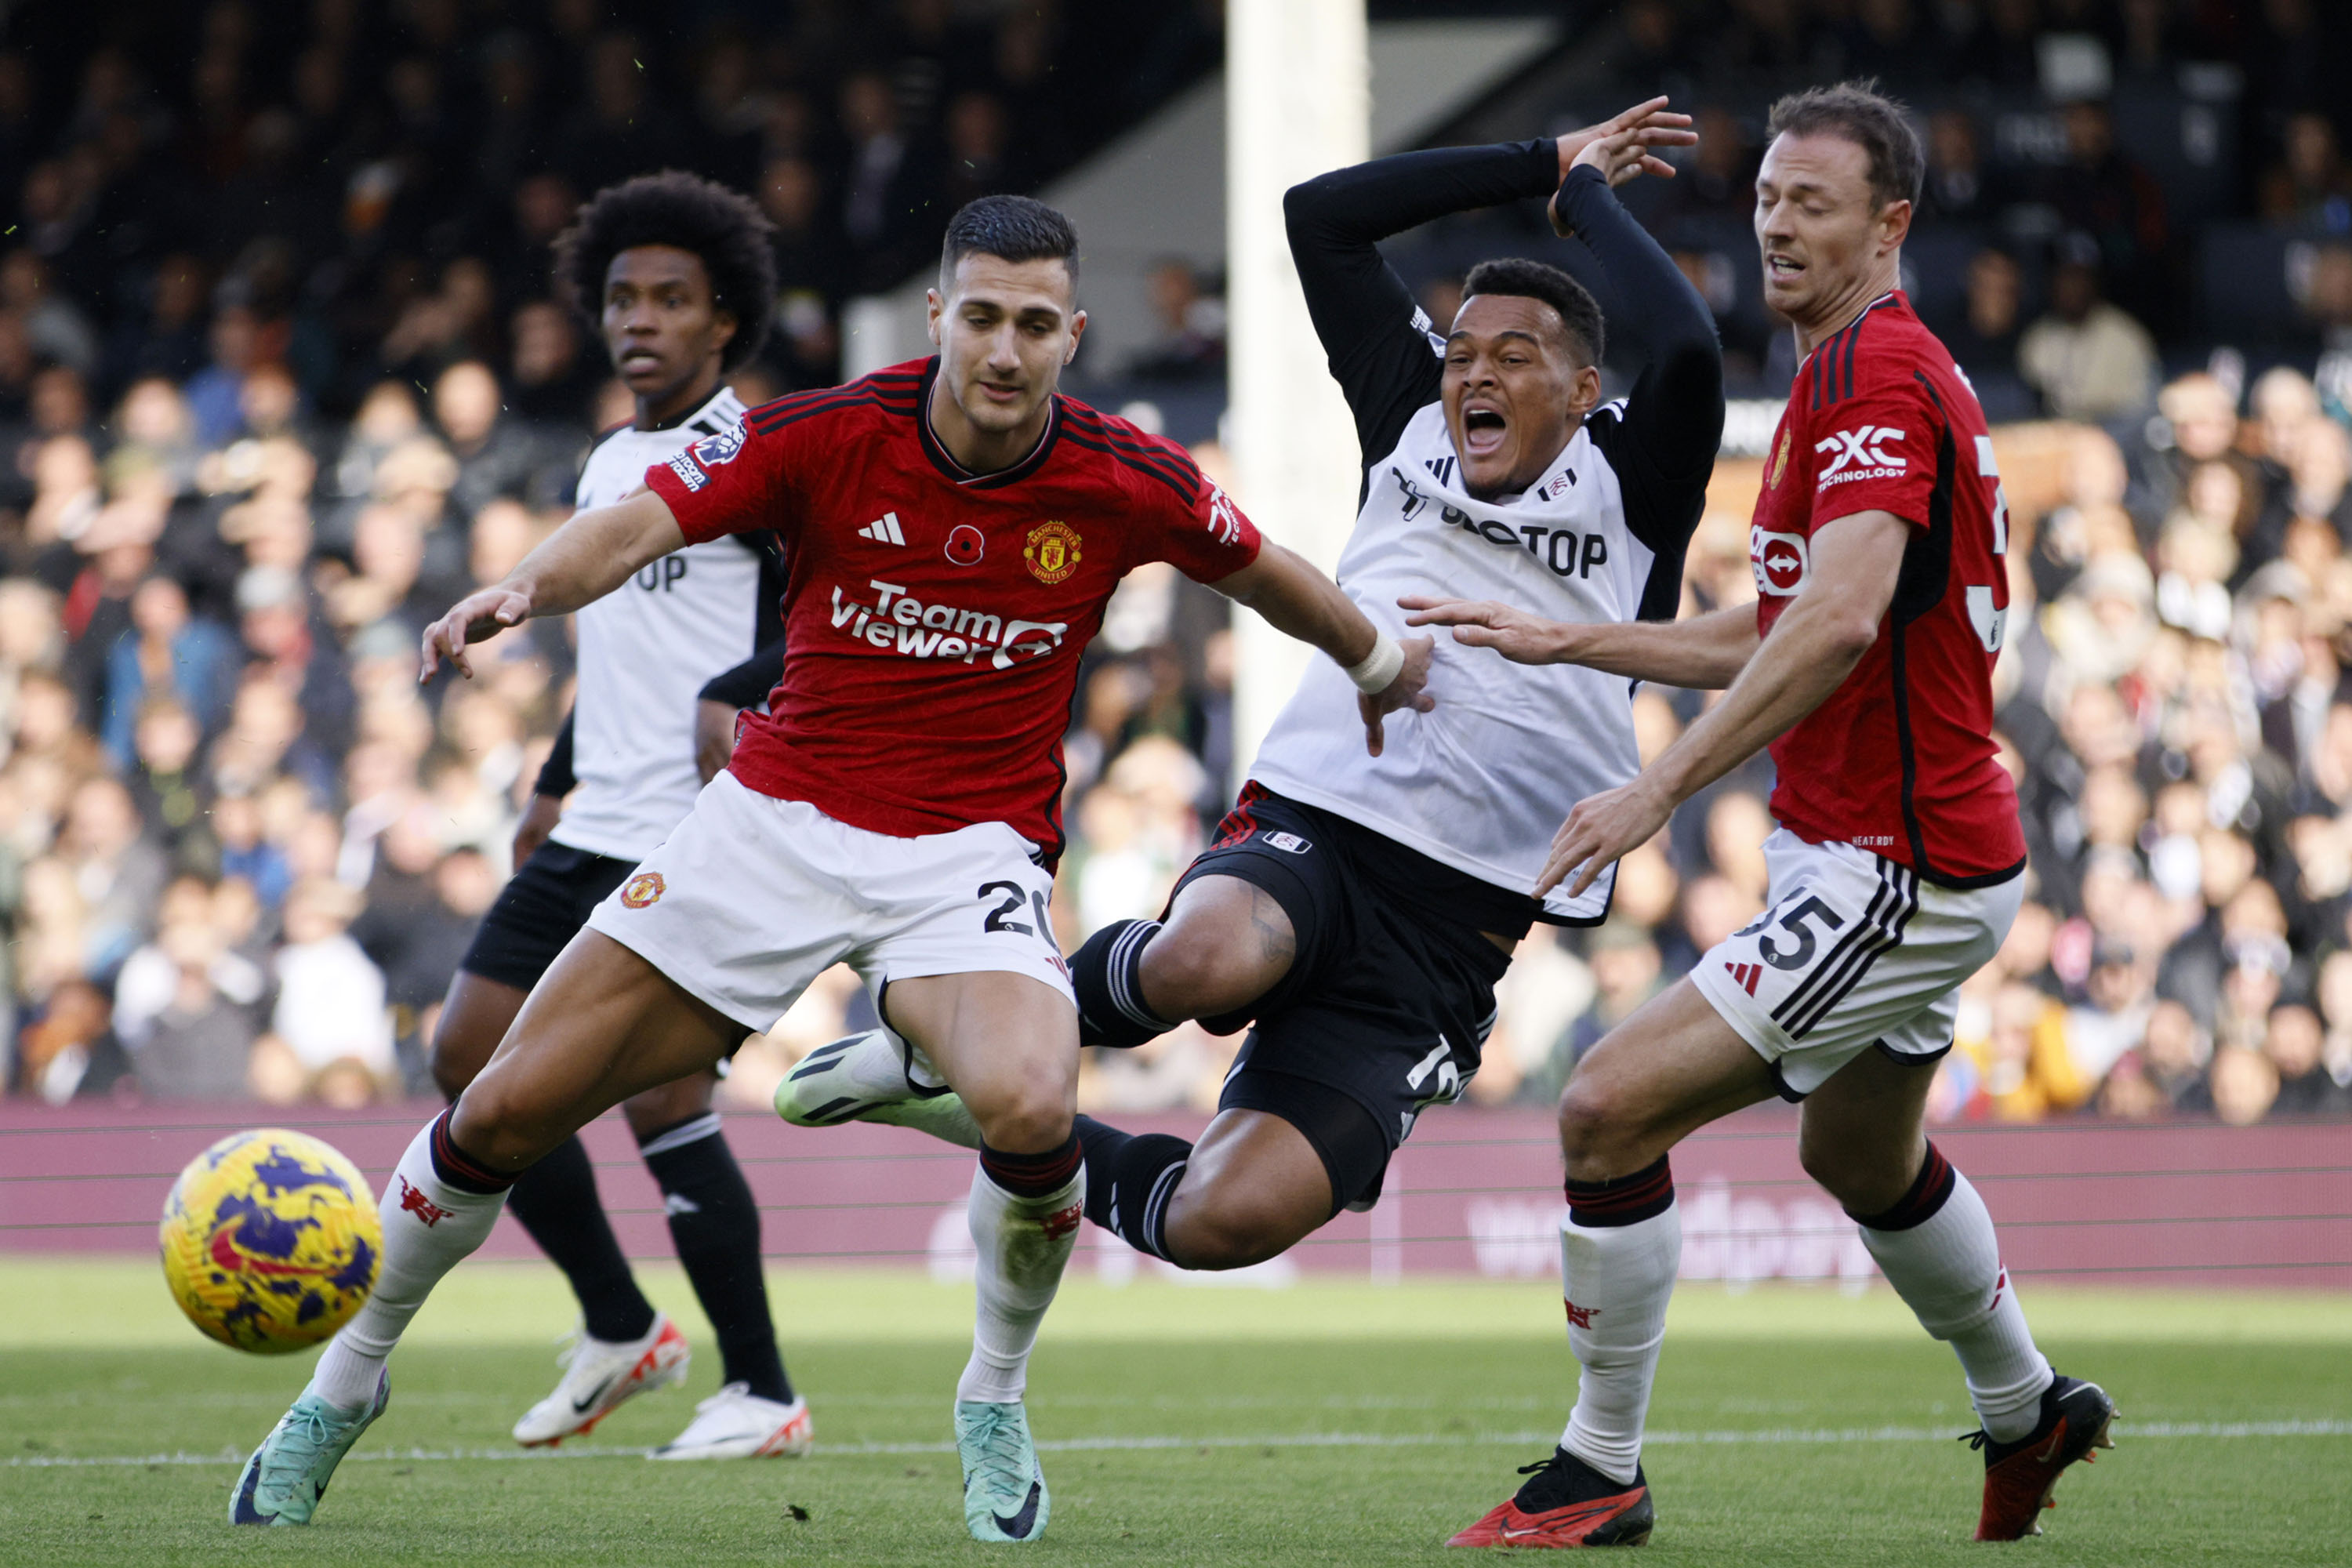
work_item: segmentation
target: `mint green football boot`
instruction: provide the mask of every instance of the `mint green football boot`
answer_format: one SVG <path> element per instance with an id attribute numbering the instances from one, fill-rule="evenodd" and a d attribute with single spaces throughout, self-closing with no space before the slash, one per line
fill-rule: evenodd
<path id="1" fill-rule="evenodd" d="M 985 1542 L 1023 1542 L 1039 1539 L 1050 1517 L 1050 1499 L 1027 1426 L 1024 1405 L 959 1401 L 955 1417 L 968 1530 L 975 1540 Z"/>
<path id="2" fill-rule="evenodd" d="M 373 1399 L 356 1411 L 348 1411 L 305 1392 L 247 1460 L 231 1498 L 230 1522 L 240 1525 L 307 1525 L 337 1466 L 365 1429 L 387 1408 L 389 1395 L 388 1374 L 381 1374 Z"/>
<path id="3" fill-rule="evenodd" d="M 961 1100 L 912 1045 L 887 1027 L 877 1027 L 816 1047 L 785 1075 L 774 1092 L 773 1106 L 782 1119 L 799 1127 L 823 1127 L 859 1120 L 909 1128 L 965 1148 L 979 1149 L 981 1139 L 976 1122 Z"/>

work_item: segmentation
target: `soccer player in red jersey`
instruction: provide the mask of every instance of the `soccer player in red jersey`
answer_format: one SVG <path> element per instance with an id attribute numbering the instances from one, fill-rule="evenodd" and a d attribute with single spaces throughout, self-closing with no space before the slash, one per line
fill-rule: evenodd
<path id="1" fill-rule="evenodd" d="M 1076 1239 L 1085 1184 L 1073 1116 L 1079 1039 L 1068 978 L 1045 913 L 1061 833 L 1059 748 L 1083 648 L 1128 569 L 1164 559 L 1348 668 L 1372 746 L 1384 712 L 1420 705 L 1431 644 L 1381 635 L 1331 581 L 1258 532 L 1181 449 L 1056 393 L 1086 321 L 1075 304 L 1077 238 L 1065 216 L 1024 197 L 972 202 L 950 221 L 930 318 L 938 356 L 767 405 L 647 471 L 647 488 L 611 506 L 580 510 L 500 584 L 464 598 L 424 636 L 424 671 L 524 618 L 578 610 L 682 545 L 749 530 L 774 529 L 788 552 L 783 670 L 766 715 L 746 719 L 730 763 L 547 970 L 488 1065 L 405 1152 L 383 1196 L 384 1252 L 374 1295 L 322 1356 L 310 1385 L 248 1461 L 230 1507 L 239 1523 L 307 1522 L 338 1461 L 388 1400 L 383 1363 L 433 1284 L 485 1239 L 516 1176 L 594 1116 L 637 1091 L 708 1068 L 781 1016 L 820 971 L 841 961 L 862 972 L 887 1021 L 957 1093 L 981 1134 L 969 1218 L 978 1255 L 976 1336 L 954 1405 L 969 1531 L 983 1542 L 1035 1539 L 1051 1510 L 1022 1404 L 1028 1354 Z"/>
<path id="2" fill-rule="evenodd" d="M 1580 801 L 1557 836 L 1542 884 L 1578 890 L 1664 827 L 1675 805 L 1768 744 L 1778 770 L 1767 911 L 1606 1037 L 1577 1067 L 1559 1108 L 1570 1218 L 1562 1228 L 1563 1286 L 1580 1394 L 1555 1456 L 1513 1497 L 1454 1539 L 1458 1545 L 1567 1546 L 1640 1542 L 1653 1528 L 1640 1440 L 1681 1242 L 1667 1150 L 1698 1126 L 1774 1094 L 1802 1103 L 1802 1164 L 1855 1218 L 1873 1258 L 1930 1334 L 1955 1347 L 1979 1419 L 1987 1471 L 1978 1538 L 2006 1541 L 2032 1531 L 2062 1469 L 2106 1442 L 2114 1405 L 2096 1384 L 2055 1375 L 2032 1342 L 1980 1196 L 1923 1134 L 1933 1063 L 1951 1047 L 1956 987 L 1996 952 L 2020 905 L 2025 858 L 2011 781 L 1995 758 L 1990 675 L 2005 630 L 2007 512 L 1981 409 L 1947 351 L 1920 323 L 1897 284 L 1923 158 L 1899 105 L 1851 83 L 1785 98 L 1773 108 L 1755 211 L 1769 304 L 1793 322 L 1802 360 L 1769 456 L 1750 538 L 1759 602 L 1680 623 L 1557 624 L 1496 605 L 1450 604 L 1412 617 L 1525 664 L 1565 662 L 1727 695 L 1627 785 Z"/>

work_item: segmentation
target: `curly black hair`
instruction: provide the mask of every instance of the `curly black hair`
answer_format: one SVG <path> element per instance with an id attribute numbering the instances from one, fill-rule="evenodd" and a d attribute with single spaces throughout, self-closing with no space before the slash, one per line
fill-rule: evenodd
<path id="1" fill-rule="evenodd" d="M 734 316 L 738 329 L 722 354 L 722 368 L 732 369 L 754 355 L 764 342 L 772 316 L 776 282 L 772 242 L 772 226 L 751 198 L 689 172 L 667 170 L 635 177 L 604 189 L 581 206 L 572 226 L 554 241 L 555 275 L 570 294 L 575 309 L 593 325 L 598 322 L 607 271 L 614 256 L 635 246 L 662 245 L 689 251 L 701 258 L 713 288 L 714 306 Z"/>
<path id="2" fill-rule="evenodd" d="M 1599 365 L 1605 351 L 1605 326 L 1601 310 L 1592 295 L 1570 275 L 1557 268 L 1528 258 L 1505 258 L 1483 261 L 1473 268 L 1463 284 L 1465 298 L 1481 294 L 1526 297 L 1550 306 L 1558 313 L 1574 346 L 1583 351 L 1586 363 Z"/>

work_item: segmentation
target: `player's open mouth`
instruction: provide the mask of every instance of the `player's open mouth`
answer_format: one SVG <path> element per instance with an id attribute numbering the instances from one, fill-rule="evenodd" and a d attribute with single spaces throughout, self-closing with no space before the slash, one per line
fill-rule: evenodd
<path id="1" fill-rule="evenodd" d="M 1465 406 L 1463 414 L 1464 440 L 1467 454 L 1489 455 L 1501 448 L 1507 433 L 1507 419 L 1501 411 L 1487 406 Z"/>
<path id="2" fill-rule="evenodd" d="M 1018 401 L 1023 393 L 1021 387 L 982 381 L 975 384 L 982 395 L 994 404 L 1011 404 Z"/>
<path id="3" fill-rule="evenodd" d="M 637 372 L 649 372 L 658 370 L 661 364 L 660 357 L 650 350 L 625 352 L 619 358 L 618 364 L 624 374 Z"/>
<path id="4" fill-rule="evenodd" d="M 1773 255 L 1767 258 L 1766 262 L 1768 276 L 1775 279 L 1792 279 L 1805 269 L 1804 265 L 1786 256 Z"/>

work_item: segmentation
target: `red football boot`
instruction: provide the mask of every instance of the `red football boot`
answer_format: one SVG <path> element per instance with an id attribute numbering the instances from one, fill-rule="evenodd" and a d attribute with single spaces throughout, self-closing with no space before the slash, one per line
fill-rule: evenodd
<path id="1" fill-rule="evenodd" d="M 2042 1532 L 2038 1516 L 2044 1508 L 2055 1508 L 2053 1493 L 2063 1470 L 2077 1460 L 2092 1462 L 2095 1449 L 2114 1447 L 2109 1427 L 2117 1412 L 2113 1402 L 2097 1384 L 2057 1375 L 2042 1396 L 2041 1417 L 2032 1434 L 2014 1443 L 1998 1443 L 1981 1430 L 1964 1439 L 1985 1451 L 1986 1477 L 1977 1541 L 2010 1541 Z"/>
<path id="2" fill-rule="evenodd" d="M 1631 1486 L 1603 1475 L 1566 1451 L 1559 1448 L 1548 1461 L 1522 1468 L 1519 1473 L 1532 1477 L 1515 1495 L 1446 1542 L 1454 1547 L 1560 1548 L 1642 1545 L 1652 1532 L 1654 1518 L 1650 1491 L 1639 1468 Z"/>

